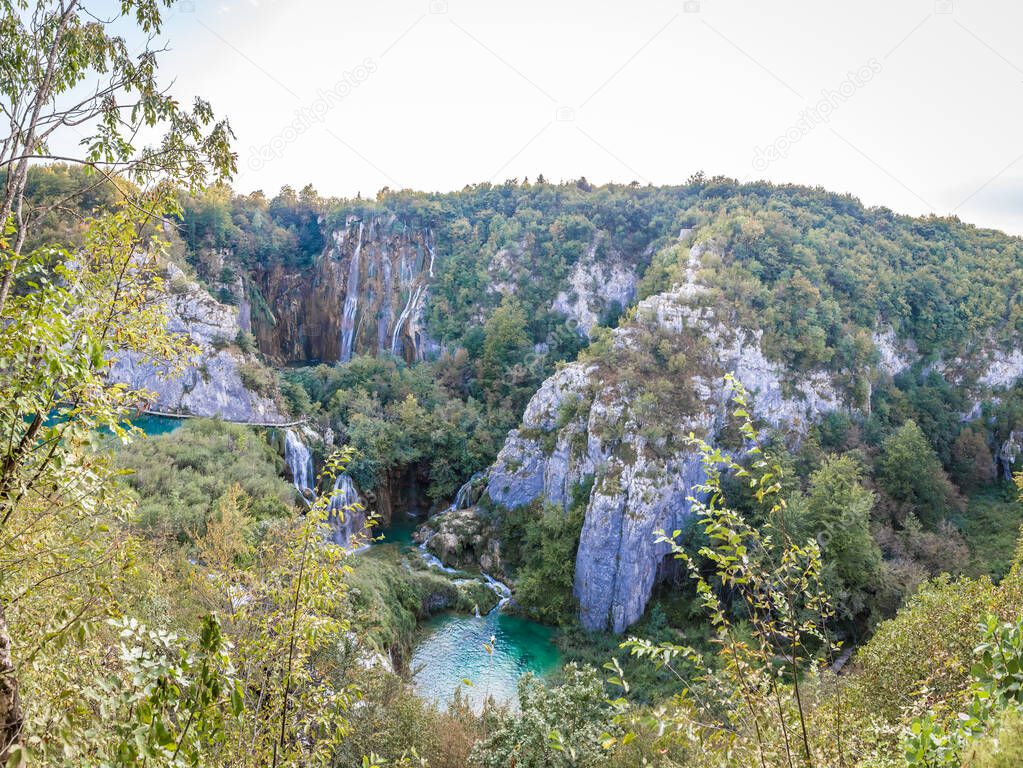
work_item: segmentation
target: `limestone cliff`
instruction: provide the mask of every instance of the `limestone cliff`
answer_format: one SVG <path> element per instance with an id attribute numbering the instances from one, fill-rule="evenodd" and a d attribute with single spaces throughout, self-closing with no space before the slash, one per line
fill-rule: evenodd
<path id="1" fill-rule="evenodd" d="M 411 361 L 423 360 L 437 348 L 424 331 L 424 313 L 436 261 L 432 233 L 426 228 L 412 229 L 391 215 L 360 220 L 350 216 L 342 226 L 328 232 L 325 252 L 307 269 L 290 269 L 278 263 L 254 270 L 248 290 L 252 311 L 252 326 L 262 352 L 280 363 L 349 360 L 355 354 L 385 351 Z"/>
<path id="2" fill-rule="evenodd" d="M 489 474 L 488 497 L 499 508 L 517 508 L 539 499 L 567 510 L 576 487 L 590 487 L 576 560 L 574 592 L 579 601 L 581 622 L 587 629 L 622 631 L 641 617 L 667 553 L 667 546 L 655 543 L 656 531 L 683 528 L 691 515 L 691 498 L 705 479 L 700 458 L 682 438 L 690 431 L 718 443 L 722 441 L 728 394 L 721 385 L 726 372 L 734 375 L 752 395 L 755 418 L 763 425 L 798 434 L 825 412 L 852 407 L 830 374 L 819 372 L 797 375 L 765 356 L 758 329 L 732 329 L 718 317 L 705 289 L 697 280 L 701 259 L 713 245 L 702 243 L 691 248 L 684 283 L 640 302 L 632 320 L 613 332 L 609 340 L 583 360 L 567 366 L 546 381 L 527 406 L 520 428 L 511 432 Z M 888 363 L 897 367 L 894 340 Z"/>
<path id="3" fill-rule="evenodd" d="M 615 250 L 603 255 L 598 255 L 598 249 L 604 239 L 602 233 L 598 233 L 585 256 L 576 263 L 569 276 L 568 284 L 564 290 L 560 291 L 552 305 L 552 310 L 567 316 L 581 333 L 588 336 L 596 325 L 603 319 L 620 312 L 632 303 L 636 295 L 637 276 L 634 265 Z"/>
<path id="4" fill-rule="evenodd" d="M 182 371 L 173 373 L 168 363 L 145 359 L 133 353 L 122 353 L 112 362 L 110 379 L 153 393 L 149 408 L 158 411 L 222 418 L 227 420 L 253 422 L 279 422 L 285 419 L 273 397 L 250 390 L 242 379 L 248 368 L 259 370 L 259 364 L 254 355 L 243 351 L 234 344 L 244 323 L 245 307 L 221 303 L 195 282 L 188 280 L 178 267 L 170 263 L 167 268 L 168 293 L 160 299 L 165 303 L 169 332 L 187 336 L 199 351 Z"/>

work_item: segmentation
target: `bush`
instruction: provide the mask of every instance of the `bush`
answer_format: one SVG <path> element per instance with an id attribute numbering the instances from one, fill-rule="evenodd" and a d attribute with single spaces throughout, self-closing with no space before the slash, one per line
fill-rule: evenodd
<path id="1" fill-rule="evenodd" d="M 246 362 L 238 365 L 238 372 L 242 383 L 246 389 L 266 397 L 270 397 L 274 394 L 276 387 L 276 375 L 272 370 L 256 362 Z"/>
<path id="2" fill-rule="evenodd" d="M 593 768 L 610 764 L 610 755 L 601 746 L 603 741 L 618 730 L 612 721 L 613 711 L 607 700 L 602 679 L 593 668 L 568 664 L 563 671 L 562 682 L 548 687 L 527 673 L 519 682 L 520 715 L 499 716 L 491 734 L 473 748 L 468 765 L 472 768 L 505 768 L 516 765 L 525 768 Z"/>
<path id="3" fill-rule="evenodd" d="M 138 497 L 138 522 L 149 535 L 166 535 L 184 542 L 205 532 L 206 522 L 218 501 L 231 487 L 238 485 L 251 501 L 248 514 L 256 520 L 285 516 L 291 513 L 295 495 L 295 489 L 282 479 L 283 463 L 260 433 L 249 427 L 212 420 L 190 419 L 172 433 L 141 439 L 118 450 L 116 457 L 117 464 L 130 472 L 124 480 Z"/>

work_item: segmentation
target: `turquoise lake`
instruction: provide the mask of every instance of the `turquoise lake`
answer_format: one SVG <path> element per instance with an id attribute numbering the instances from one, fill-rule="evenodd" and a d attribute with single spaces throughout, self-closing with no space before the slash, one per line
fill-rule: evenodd
<path id="1" fill-rule="evenodd" d="M 517 705 L 517 689 L 519 678 L 528 671 L 540 677 L 556 672 L 561 666 L 560 653 L 554 641 L 555 632 L 553 628 L 522 617 L 495 610 L 484 616 L 455 613 L 444 613 L 434 616 L 421 626 L 411 662 L 415 690 L 421 696 L 443 707 L 449 702 L 458 688 L 478 712 L 488 695 L 503 704 Z M 402 518 L 374 532 L 383 539 L 373 546 L 390 544 L 399 546 L 411 556 L 416 554 L 412 534 L 422 522 L 423 518 Z"/>
<path id="2" fill-rule="evenodd" d="M 450 701 L 456 689 L 460 688 L 464 696 L 478 712 L 488 695 L 500 703 L 516 704 L 518 679 L 528 671 L 542 677 L 557 670 L 560 665 L 560 654 L 553 640 L 554 632 L 552 628 L 521 617 L 494 611 L 483 617 L 447 613 L 433 617 L 422 627 L 422 636 L 414 651 L 412 661 L 413 681 L 417 694 L 442 706 Z M 493 653 L 488 653 L 486 645 L 492 645 Z"/>

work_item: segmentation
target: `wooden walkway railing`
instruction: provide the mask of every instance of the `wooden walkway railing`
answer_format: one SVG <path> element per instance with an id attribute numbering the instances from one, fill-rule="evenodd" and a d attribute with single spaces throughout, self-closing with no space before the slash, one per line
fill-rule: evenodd
<path id="1" fill-rule="evenodd" d="M 253 421 L 229 419 L 217 416 L 203 416 L 190 413 L 180 412 L 169 412 L 150 409 L 141 413 L 141 415 L 148 415 L 168 418 L 181 419 L 206 418 L 216 418 L 228 423 L 240 424 L 257 427 L 276 428 L 286 428 L 298 426 L 307 422 L 308 418 L 303 418 L 295 420 L 275 422 L 269 421 Z"/>

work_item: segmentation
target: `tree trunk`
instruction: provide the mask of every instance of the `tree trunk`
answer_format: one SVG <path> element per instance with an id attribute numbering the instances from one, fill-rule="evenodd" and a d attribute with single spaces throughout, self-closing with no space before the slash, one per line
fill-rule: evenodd
<path id="1" fill-rule="evenodd" d="M 23 717 L 15 669 L 11 653 L 12 647 L 3 605 L 0 603 L 0 762 L 6 762 L 11 747 L 20 741 L 23 722 Z"/>

